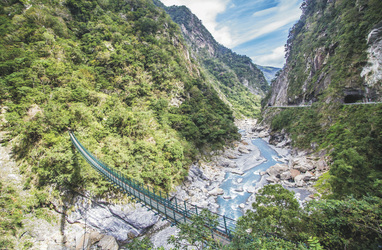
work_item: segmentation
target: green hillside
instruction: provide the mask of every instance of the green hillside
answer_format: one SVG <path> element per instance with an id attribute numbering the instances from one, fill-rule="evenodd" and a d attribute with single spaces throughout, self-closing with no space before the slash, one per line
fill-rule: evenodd
<path id="1" fill-rule="evenodd" d="M 157 0 L 153 0 L 154 3 L 164 9 L 181 28 L 184 37 L 191 50 L 191 57 L 196 58 L 205 69 L 205 73 L 214 88 L 218 91 L 219 95 L 232 109 L 236 117 L 259 117 L 260 111 L 260 101 L 267 91 L 269 87 L 263 74 L 252 61 L 248 56 L 238 54 L 218 43 L 197 17 L 185 6 L 175 6 L 167 7 Z"/>
<path id="2" fill-rule="evenodd" d="M 233 123 L 232 111 L 219 99 L 215 91 L 205 84 L 205 77 L 200 72 L 200 67 L 185 56 L 187 51 L 178 27 L 165 12 L 148 0 L 114 1 L 55 1 L 34 0 L 30 1 L 2 1 L 0 11 L 1 24 L 0 29 L 0 102 L 7 110 L 5 123 L 2 129 L 9 131 L 8 138 L 14 146 L 14 152 L 31 184 L 37 186 L 54 185 L 97 186 L 93 191 L 103 193 L 111 188 L 84 164 L 75 159 L 67 131 L 70 126 L 86 146 L 105 162 L 137 180 L 168 190 L 181 181 L 187 172 L 188 165 L 200 149 L 206 150 L 217 148 L 238 137 L 237 130 Z"/>

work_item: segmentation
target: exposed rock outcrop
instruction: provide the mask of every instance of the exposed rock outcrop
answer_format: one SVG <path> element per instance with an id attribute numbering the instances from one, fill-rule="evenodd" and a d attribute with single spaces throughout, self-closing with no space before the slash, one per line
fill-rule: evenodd
<path id="1" fill-rule="evenodd" d="M 302 5 L 303 13 L 300 19 L 291 30 L 286 46 L 286 64 L 271 87 L 271 94 L 264 104 L 271 106 L 278 106 L 308 104 L 319 101 L 325 103 L 352 103 L 360 101 L 381 101 L 382 59 L 382 42 L 381 38 L 382 28 L 381 17 L 379 12 L 380 6 L 377 2 L 365 4 L 360 1 L 355 1 L 354 5 L 345 7 L 344 2 L 319 0 L 321 1 L 307 1 Z M 364 52 L 360 43 L 368 43 L 368 49 Z M 368 55 L 368 61 L 366 66 L 363 58 L 366 51 Z M 373 20 L 367 16 L 374 16 Z M 358 74 L 362 71 L 361 76 Z"/>
<path id="2" fill-rule="evenodd" d="M 371 93 L 371 95 L 376 95 L 380 96 L 381 87 L 381 83 L 382 79 L 382 23 L 377 24 L 368 35 L 367 43 L 369 47 L 367 51 L 368 53 L 368 62 L 361 72 L 361 76 L 365 78 L 365 82 L 367 86 L 373 89 L 376 89 L 374 93 Z"/>

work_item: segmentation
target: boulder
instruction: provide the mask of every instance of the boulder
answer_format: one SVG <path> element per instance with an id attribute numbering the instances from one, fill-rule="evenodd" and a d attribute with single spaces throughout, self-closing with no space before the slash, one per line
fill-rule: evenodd
<path id="1" fill-rule="evenodd" d="M 306 166 L 302 165 L 296 165 L 292 168 L 295 169 L 303 173 L 304 173 L 309 170 L 308 169 Z"/>
<path id="2" fill-rule="evenodd" d="M 238 157 L 236 155 L 232 154 L 228 154 L 225 156 L 229 159 L 237 159 Z"/>
<path id="3" fill-rule="evenodd" d="M 296 187 L 296 183 L 287 181 L 283 181 L 282 184 L 284 186 L 292 188 Z"/>
<path id="4" fill-rule="evenodd" d="M 282 173 L 288 170 L 288 166 L 284 164 L 281 164 L 277 163 L 276 165 L 272 166 L 265 171 L 271 176 L 274 176 L 279 177 L 281 173 Z"/>
<path id="5" fill-rule="evenodd" d="M 295 181 L 297 187 L 301 187 L 305 185 L 304 178 L 305 178 L 305 174 L 301 174 L 299 175 L 294 178 L 294 182 Z"/>
<path id="6" fill-rule="evenodd" d="M 143 230 L 155 224 L 159 219 L 159 217 L 155 215 L 156 214 L 151 211 L 147 211 L 147 209 L 143 207 L 137 206 L 134 210 L 127 212 L 129 211 L 124 211 L 124 208 L 119 206 L 110 206 L 109 210 L 115 217 L 123 219 L 123 221 L 128 223 L 130 225 L 137 229 Z"/>
<path id="7" fill-rule="evenodd" d="M 224 190 L 220 188 L 216 188 L 208 192 L 209 195 L 216 196 L 224 194 Z"/>
<path id="8" fill-rule="evenodd" d="M 230 171 L 232 172 L 231 173 L 239 175 L 244 175 L 244 172 L 240 170 L 234 169 Z"/>
<path id="9" fill-rule="evenodd" d="M 103 237 L 100 233 L 96 232 L 90 232 L 92 233 L 87 233 L 82 235 L 80 239 L 77 240 L 76 245 L 76 250 L 86 249 L 90 249 L 91 246 L 95 243 L 99 241 Z"/>
<path id="10" fill-rule="evenodd" d="M 234 190 L 237 192 L 244 192 L 244 191 L 243 187 L 239 187 Z"/>
<path id="11" fill-rule="evenodd" d="M 209 180 L 209 179 L 197 165 L 193 164 L 193 166 L 192 164 L 189 170 L 189 176 L 193 178 L 193 179 L 197 178 L 195 179 Z"/>
<path id="12" fill-rule="evenodd" d="M 268 173 L 265 171 L 261 171 L 260 174 L 260 176 L 262 176 Z"/>
<path id="13" fill-rule="evenodd" d="M 265 179 L 270 183 L 279 183 L 280 180 L 274 176 L 270 176 Z"/>
<path id="14" fill-rule="evenodd" d="M 246 204 L 242 203 L 239 205 L 239 208 L 244 209 L 245 205 Z"/>
<path id="15" fill-rule="evenodd" d="M 312 174 L 314 173 L 309 172 L 306 172 L 304 175 L 304 176 L 303 180 L 306 181 L 312 180 L 310 179 L 315 176 Z"/>
<path id="16" fill-rule="evenodd" d="M 223 167 L 230 168 L 236 168 L 237 166 L 237 164 L 233 161 L 225 158 L 222 158 L 218 161 L 217 165 L 219 165 Z"/>
<path id="17" fill-rule="evenodd" d="M 106 236 L 103 236 L 97 245 L 99 247 L 103 250 L 118 250 L 119 248 L 119 246 L 117 242 L 114 237 L 108 235 L 104 235 Z"/>
<path id="18" fill-rule="evenodd" d="M 280 179 L 283 180 L 287 180 L 292 178 L 291 173 L 290 171 L 286 171 L 281 174 L 280 175 Z"/>
<path id="19" fill-rule="evenodd" d="M 257 136 L 257 137 L 262 138 L 268 137 L 269 135 L 270 134 L 265 131 L 260 132 Z"/>
<path id="20" fill-rule="evenodd" d="M 294 178 L 302 173 L 300 171 L 295 169 L 291 169 L 290 172 L 292 180 L 293 179 L 296 179 Z"/>
<path id="21" fill-rule="evenodd" d="M 242 146 L 241 145 L 238 149 L 239 152 L 243 154 L 249 154 L 249 150 L 246 148 Z"/>
<path id="22" fill-rule="evenodd" d="M 326 163 L 325 160 L 322 159 L 318 161 L 316 165 L 317 169 L 317 170 L 321 171 L 325 171 L 329 168 L 328 167 Z"/>

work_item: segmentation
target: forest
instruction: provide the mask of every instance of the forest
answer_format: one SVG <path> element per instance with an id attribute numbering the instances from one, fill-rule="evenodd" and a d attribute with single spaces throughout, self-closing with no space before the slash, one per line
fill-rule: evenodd
<path id="1" fill-rule="evenodd" d="M 212 87 L 208 85 L 198 65 L 186 56 L 187 49 L 178 27 L 164 11 L 158 8 L 149 0 L 136 0 L 126 1 L 110 0 L 94 1 L 78 0 L 57 1 L 46 0 L 20 1 L 0 1 L 0 105 L 7 111 L 0 129 L 8 131 L 7 138 L 2 141 L 3 145 L 12 144 L 14 155 L 26 180 L 25 188 L 35 195 L 31 206 L 16 206 L 0 212 L 7 217 L 1 220 L 1 233 L 14 234 L 6 227 L 22 225 L 11 222 L 20 219 L 16 213 L 32 212 L 40 206 L 49 206 L 48 190 L 51 186 L 57 190 L 63 187 L 87 190 L 95 195 L 113 194 L 115 190 L 82 160 L 75 155 L 68 133 L 70 127 L 87 148 L 104 162 L 130 177 L 165 191 L 169 191 L 183 180 L 188 171 L 188 167 L 198 154 L 215 150 L 239 138 L 232 113 L 228 106 L 221 101 Z M 12 188 L 3 183 L 2 192 L 12 195 Z M 6 196 L 2 196 L 2 208 L 11 202 Z M 11 248 L 13 243 L 9 242 L 5 244 L 5 248 Z"/>
<path id="2" fill-rule="evenodd" d="M 318 15 L 325 7 L 325 1 L 305 1 L 303 18 L 292 28 L 288 42 L 288 61 L 294 64 L 290 77 L 294 79 L 287 93 L 298 97 L 306 79 L 304 52 L 323 46 L 329 49 L 334 43 L 315 38 L 325 29 L 342 44 L 319 73 L 331 72 L 333 85 L 324 90 L 317 88 L 318 76 L 314 76 L 307 86 L 309 94 L 317 94 L 317 102 L 307 109 L 267 110 L 265 104 L 269 95 L 263 102 L 263 113 L 260 115 L 260 100 L 238 97 L 246 91 L 237 84 L 238 78 L 218 60 L 204 58 L 203 65 L 188 55 L 188 48 L 179 27 L 164 10 L 155 6 L 151 0 L 64 0 L 1 0 L 0 5 L 0 105 L 5 114 L 1 121 L 0 128 L 7 133 L 0 143 L 4 146 L 11 145 L 13 156 L 23 177 L 22 193 L 8 183 L 0 181 L 0 248 L 12 249 L 19 229 L 23 227 L 22 221 L 25 214 L 50 221 L 53 217 L 51 199 L 59 199 L 59 189 L 74 189 L 105 197 L 113 196 L 116 190 L 76 155 L 68 134 L 70 128 L 88 150 L 104 162 L 129 177 L 168 193 L 183 181 L 192 162 L 239 140 L 240 136 L 234 123 L 234 113 L 220 97 L 209 80 L 212 76 L 222 83 L 222 93 L 228 96 L 241 115 L 262 117 L 264 123 L 268 123 L 274 133 L 283 131 L 291 136 L 293 147 L 308 150 L 313 153 L 324 152 L 331 166 L 330 171 L 320 177 L 315 186 L 321 198 L 301 207 L 291 192 L 278 185 L 269 185 L 260 190 L 252 211 L 248 211 L 239 221 L 231 244 L 223 246 L 211 238 L 204 224 L 207 219 L 213 225 L 216 218 L 205 210 L 190 224 L 179 225 L 180 233 L 168 240 L 180 249 L 182 240 L 194 244 L 217 249 L 379 249 L 382 243 L 382 170 L 382 105 L 346 106 L 341 104 L 342 90 L 346 83 L 360 81 L 359 72 L 366 59 L 364 38 L 375 22 L 381 19 L 381 1 L 356 1 L 366 8 L 362 13 L 353 0 L 339 1 L 335 8 Z M 245 57 L 220 53 L 223 63 L 236 58 L 231 64 L 238 75 L 242 64 L 248 64 Z M 147 239 L 131 241 L 131 249 L 148 249 L 153 247 Z M 313 23 L 310 31 L 304 30 L 306 22 Z M 24 249 L 32 248 L 31 242 L 25 242 Z M 207 70 L 212 70 L 216 74 L 208 75 Z M 268 88 L 263 84 L 262 92 Z"/>

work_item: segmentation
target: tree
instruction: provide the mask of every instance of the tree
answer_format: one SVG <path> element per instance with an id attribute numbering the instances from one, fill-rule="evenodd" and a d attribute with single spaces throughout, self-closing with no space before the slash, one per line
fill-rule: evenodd
<path id="1" fill-rule="evenodd" d="M 250 230 L 254 232 L 262 232 L 263 235 L 270 233 L 290 239 L 296 239 L 298 234 L 298 230 L 301 226 L 301 223 L 298 217 L 301 211 L 298 201 L 294 198 L 294 193 L 285 189 L 281 185 L 278 184 L 274 185 L 267 185 L 260 190 L 256 198 L 256 202 L 252 204 L 254 211 L 248 210 L 244 216 L 239 220 L 238 224 L 242 227 Z"/>
<path id="2" fill-rule="evenodd" d="M 203 209 L 199 215 L 194 215 L 192 218 L 190 223 L 178 224 L 179 232 L 176 236 L 172 236 L 168 239 L 168 243 L 174 244 L 175 248 L 178 249 L 182 248 L 187 249 L 187 246 L 193 246 L 197 249 L 209 248 L 216 249 L 222 247 L 220 243 L 213 238 L 212 229 L 217 227 L 218 223 L 217 219 L 217 215 L 212 214 L 209 210 Z"/>

